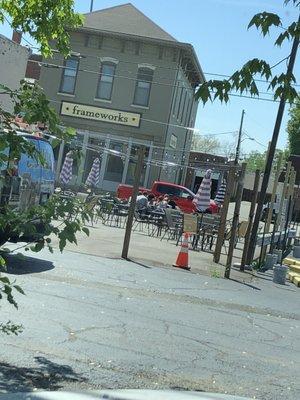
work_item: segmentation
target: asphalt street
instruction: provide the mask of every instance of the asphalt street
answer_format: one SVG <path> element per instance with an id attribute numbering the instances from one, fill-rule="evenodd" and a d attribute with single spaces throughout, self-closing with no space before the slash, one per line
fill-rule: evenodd
<path id="1" fill-rule="evenodd" d="M 8 256 L 9 274 L 26 290 L 26 296 L 18 295 L 19 311 L 1 301 L 1 321 L 11 320 L 24 325 L 24 332 L 17 337 L 0 335 L 0 392 L 32 390 L 56 390 L 69 389 L 76 390 L 116 388 L 184 389 L 228 393 L 266 400 L 281 399 L 298 399 L 300 391 L 299 371 L 300 367 L 300 290 L 289 284 L 282 286 L 273 284 L 270 276 L 261 276 L 249 284 L 205 276 L 165 267 L 151 267 L 121 260 L 104 258 L 66 251 L 63 255 L 56 252 L 52 255 L 45 251 L 38 254 L 12 255 Z"/>

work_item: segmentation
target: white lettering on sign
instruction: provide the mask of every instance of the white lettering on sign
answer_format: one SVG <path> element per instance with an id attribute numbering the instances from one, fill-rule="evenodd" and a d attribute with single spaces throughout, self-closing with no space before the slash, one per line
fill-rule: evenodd
<path id="1" fill-rule="evenodd" d="M 139 127 L 141 115 L 137 113 L 126 112 L 112 109 L 104 108 L 76 103 L 62 101 L 61 106 L 60 114 L 77 118 L 81 118 L 123 125 L 137 127 Z"/>
<path id="2" fill-rule="evenodd" d="M 176 149 L 177 145 L 177 136 L 173 134 L 171 134 L 170 143 L 170 147 L 174 149 Z"/>

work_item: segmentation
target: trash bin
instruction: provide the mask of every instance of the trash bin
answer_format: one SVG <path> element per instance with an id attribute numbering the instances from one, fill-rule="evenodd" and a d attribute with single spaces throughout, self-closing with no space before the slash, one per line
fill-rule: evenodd
<path id="1" fill-rule="evenodd" d="M 277 261 L 276 259 L 275 264 L 276 262 L 281 264 L 282 258 L 282 250 L 276 249 L 274 249 L 274 254 L 277 255 Z"/>
<path id="2" fill-rule="evenodd" d="M 273 282 L 279 284 L 285 285 L 286 281 L 286 277 L 288 269 L 289 268 L 285 265 L 276 264 L 273 269 Z"/>
<path id="3" fill-rule="evenodd" d="M 296 258 L 300 258 L 300 245 L 295 245 L 293 251 L 293 257 Z"/>
<path id="4" fill-rule="evenodd" d="M 273 269 L 275 263 L 277 263 L 277 256 L 276 254 L 275 258 L 273 254 L 267 254 L 266 257 L 264 268 L 264 270 L 268 270 Z"/>

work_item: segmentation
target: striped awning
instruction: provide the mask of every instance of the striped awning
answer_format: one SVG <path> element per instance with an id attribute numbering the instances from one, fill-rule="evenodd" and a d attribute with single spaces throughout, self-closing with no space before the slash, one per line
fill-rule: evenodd
<path id="1" fill-rule="evenodd" d="M 198 211 L 205 211 L 210 206 L 211 186 L 211 175 L 212 171 L 209 169 L 207 170 L 193 201 Z"/>
<path id="2" fill-rule="evenodd" d="M 95 186 L 98 184 L 100 175 L 100 162 L 99 158 L 95 158 L 91 169 L 86 181 L 86 185 L 89 186 Z"/>
<path id="3" fill-rule="evenodd" d="M 70 152 L 69 151 L 66 155 L 60 175 L 60 181 L 64 184 L 66 184 L 70 182 L 72 178 L 72 172 L 73 162 L 72 153 Z"/>
<path id="4" fill-rule="evenodd" d="M 224 179 L 220 187 L 219 188 L 214 200 L 216 204 L 221 205 L 223 204 L 225 196 L 227 183 L 226 182 Z"/>

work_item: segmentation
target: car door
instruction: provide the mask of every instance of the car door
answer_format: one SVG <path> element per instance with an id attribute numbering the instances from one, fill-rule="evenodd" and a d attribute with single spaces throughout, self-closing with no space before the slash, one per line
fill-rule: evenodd
<path id="1" fill-rule="evenodd" d="M 179 196 L 175 199 L 174 200 L 179 208 L 184 212 L 186 213 L 190 213 L 194 211 L 195 208 L 193 203 L 192 202 L 193 198 L 193 194 L 191 192 L 184 188 L 180 188 L 182 189 L 179 189 Z"/>

